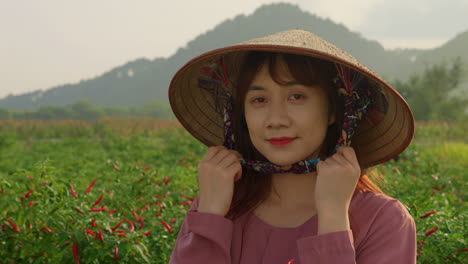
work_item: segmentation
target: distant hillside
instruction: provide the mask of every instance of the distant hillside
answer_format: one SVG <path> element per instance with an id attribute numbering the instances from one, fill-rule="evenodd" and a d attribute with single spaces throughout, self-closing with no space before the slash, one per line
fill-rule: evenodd
<path id="1" fill-rule="evenodd" d="M 345 26 L 303 11 L 296 5 L 280 3 L 261 6 L 250 16 L 239 15 L 222 23 L 191 41 L 184 47 L 178 49 L 174 56 L 167 58 L 158 58 L 153 60 L 143 59 L 138 59 L 113 69 L 93 79 L 82 81 L 76 84 L 68 84 L 52 88 L 45 91 L 37 91 L 15 96 L 10 96 L 0 100 L 0 108 L 15 109 L 34 109 L 41 105 L 62 105 L 70 104 L 81 98 L 87 98 L 94 104 L 106 106 L 138 106 L 150 100 L 167 101 L 167 89 L 171 78 L 178 68 L 191 58 L 209 50 L 233 44 L 259 36 L 293 28 L 300 28 L 313 32 L 326 40 L 347 51 L 370 68 L 389 80 L 398 79 L 406 79 L 410 73 L 423 71 L 425 64 L 439 63 L 459 55 L 463 56 L 464 61 L 468 64 L 468 32 L 461 34 L 443 46 L 432 50 L 386 50 L 377 41 L 367 40 L 358 33 L 349 31 Z"/>
<path id="2" fill-rule="evenodd" d="M 439 47 L 427 50 L 409 49 L 399 49 L 390 51 L 402 64 L 395 68 L 393 72 L 388 72 L 388 74 L 394 78 L 405 79 L 413 72 L 421 72 L 428 65 L 444 63 L 448 63 L 458 56 L 460 56 L 468 68 L 468 31 L 456 35 L 456 37 Z"/>

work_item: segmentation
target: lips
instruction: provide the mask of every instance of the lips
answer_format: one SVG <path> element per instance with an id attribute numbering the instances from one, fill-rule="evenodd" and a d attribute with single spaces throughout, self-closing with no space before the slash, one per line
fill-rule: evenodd
<path id="1" fill-rule="evenodd" d="M 273 138 L 266 140 L 269 142 L 273 145 L 279 146 L 286 145 L 290 143 L 296 139 L 297 138 L 285 137 L 280 137 L 278 138 Z"/>

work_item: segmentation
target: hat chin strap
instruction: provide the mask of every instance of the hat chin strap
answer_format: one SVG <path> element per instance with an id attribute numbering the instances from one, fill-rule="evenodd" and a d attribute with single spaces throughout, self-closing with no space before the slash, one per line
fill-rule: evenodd
<path id="1" fill-rule="evenodd" d="M 336 68 L 338 73 L 337 77 L 333 80 L 339 96 L 344 97 L 345 110 L 341 135 L 335 147 L 333 152 L 330 156 L 336 153 L 339 147 L 344 146 L 350 146 L 351 142 L 351 137 L 354 133 L 357 123 L 367 112 L 369 105 L 373 104 L 373 98 L 369 89 L 364 89 L 360 84 L 364 77 L 356 73 L 351 76 L 350 70 L 346 67 L 335 63 Z M 312 159 L 302 160 L 288 166 L 282 166 L 269 162 L 265 162 L 253 160 L 240 160 L 241 165 L 246 168 L 249 168 L 261 173 L 268 174 L 291 173 L 299 174 L 315 172 L 318 162 L 327 159 L 329 156 Z M 229 97 L 224 111 L 224 139 L 223 146 L 229 149 L 233 149 L 235 140 L 233 132 L 231 119 L 232 115 L 232 97 Z M 289 167 L 286 169 L 283 167 Z"/>

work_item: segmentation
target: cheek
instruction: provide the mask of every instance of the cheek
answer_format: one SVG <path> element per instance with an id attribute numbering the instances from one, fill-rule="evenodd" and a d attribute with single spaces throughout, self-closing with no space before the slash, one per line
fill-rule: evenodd
<path id="1" fill-rule="evenodd" d="M 260 121 L 260 117 L 258 113 L 255 113 L 251 111 L 248 110 L 250 109 L 245 109 L 245 118 L 248 131 L 251 141 L 253 142 L 257 141 L 255 139 L 258 135 L 259 127 L 261 123 Z"/>

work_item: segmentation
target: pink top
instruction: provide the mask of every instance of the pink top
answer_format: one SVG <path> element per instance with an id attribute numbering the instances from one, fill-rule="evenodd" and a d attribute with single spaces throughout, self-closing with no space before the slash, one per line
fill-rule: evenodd
<path id="1" fill-rule="evenodd" d="M 362 264 L 416 264 L 416 226 L 414 220 L 405 207 L 401 202 L 388 196 L 372 192 L 360 192 L 356 191 L 353 195 L 349 208 L 349 214 L 351 230 L 341 231 L 317 235 L 318 221 L 317 214 L 298 227 L 292 228 L 284 228 L 271 226 L 260 219 L 252 212 L 244 215 L 232 221 L 224 217 L 214 214 L 197 212 L 198 204 L 198 196 L 188 212 L 179 232 L 177 240 L 170 259 L 170 264 L 204 264 L 208 263 L 227 264 L 328 264 L 336 263 L 345 264 L 357 263 Z"/>

